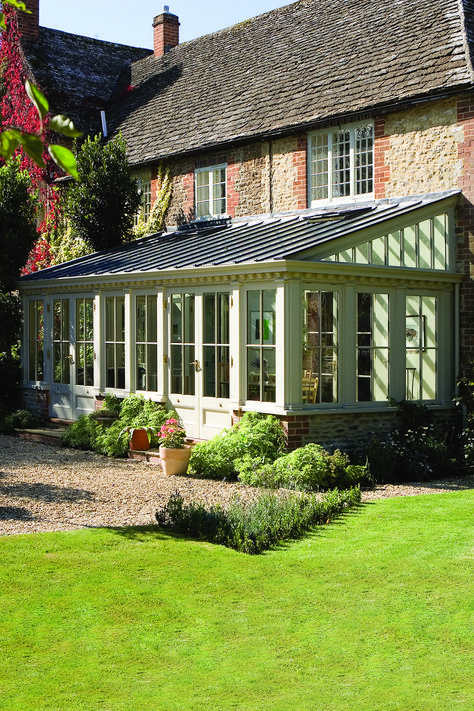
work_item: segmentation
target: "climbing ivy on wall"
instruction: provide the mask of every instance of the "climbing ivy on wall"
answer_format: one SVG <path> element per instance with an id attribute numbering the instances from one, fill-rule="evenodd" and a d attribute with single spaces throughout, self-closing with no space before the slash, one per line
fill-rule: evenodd
<path id="1" fill-rule="evenodd" d="M 62 223 L 62 206 L 61 191 L 52 184 L 59 175 L 50 150 L 69 151 L 61 146 L 48 146 L 52 128 L 70 136 L 80 135 L 64 117 L 49 117 L 47 100 L 38 86 L 31 84 L 28 79 L 26 63 L 22 52 L 16 14 L 11 7 L 6 6 L 0 16 L 0 25 L 3 29 L 0 38 L 0 121 L 2 132 L 0 136 L 0 154 L 7 158 L 12 154 L 19 155 L 21 168 L 29 172 L 32 189 L 37 198 L 38 214 L 38 237 L 32 249 L 22 274 L 33 272 L 58 262 L 59 243 L 58 236 Z M 14 1 L 7 3 L 24 10 L 23 3 Z M 81 253 L 88 252 L 82 246 Z M 74 256 L 80 256 L 75 249 Z"/>

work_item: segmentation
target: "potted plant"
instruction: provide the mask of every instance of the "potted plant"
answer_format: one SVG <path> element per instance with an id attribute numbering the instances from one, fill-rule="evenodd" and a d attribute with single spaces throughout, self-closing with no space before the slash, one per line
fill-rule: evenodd
<path id="1" fill-rule="evenodd" d="M 119 438 L 126 432 L 128 436 L 129 446 L 130 450 L 137 450 L 142 451 L 150 449 L 150 435 L 156 428 L 149 426 L 132 427 L 128 426 L 120 431 Z"/>
<path id="2" fill-rule="evenodd" d="M 190 447 L 185 447 L 185 441 L 186 433 L 175 418 L 169 418 L 161 427 L 159 432 L 160 446 L 160 458 L 163 471 L 165 475 L 182 475 L 186 474 L 189 462 L 191 451 Z"/>

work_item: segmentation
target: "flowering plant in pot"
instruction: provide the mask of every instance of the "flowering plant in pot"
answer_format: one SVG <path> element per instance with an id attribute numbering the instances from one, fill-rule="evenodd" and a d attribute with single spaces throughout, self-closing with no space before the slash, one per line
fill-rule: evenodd
<path id="1" fill-rule="evenodd" d="M 118 439 L 124 434 L 127 433 L 130 450 L 138 450 L 142 451 L 150 448 L 150 437 L 152 432 L 156 430 L 156 428 L 151 426 L 139 426 L 135 427 L 127 426 L 121 430 Z"/>
<path id="2" fill-rule="evenodd" d="M 188 467 L 191 449 L 185 446 L 185 442 L 186 432 L 175 418 L 169 418 L 161 427 L 159 432 L 160 446 L 160 456 L 163 472 L 167 475 L 185 474 Z"/>

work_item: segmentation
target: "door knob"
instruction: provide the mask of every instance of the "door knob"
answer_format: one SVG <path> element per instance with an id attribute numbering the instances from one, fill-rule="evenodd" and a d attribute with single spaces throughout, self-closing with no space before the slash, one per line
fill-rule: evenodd
<path id="1" fill-rule="evenodd" d="M 200 364 L 198 360 L 193 360 L 195 361 L 191 361 L 190 364 L 195 365 L 195 372 L 200 372 L 201 368 L 200 369 Z"/>

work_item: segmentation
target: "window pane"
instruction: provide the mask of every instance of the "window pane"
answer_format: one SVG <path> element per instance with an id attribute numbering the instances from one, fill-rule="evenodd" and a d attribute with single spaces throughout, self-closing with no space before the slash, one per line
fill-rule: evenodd
<path id="1" fill-rule="evenodd" d="M 147 299 L 147 341 L 150 342 L 156 343 L 158 339 L 157 336 L 157 300 L 156 296 L 148 296 Z"/>
<path id="2" fill-rule="evenodd" d="M 195 359 L 195 347 L 188 345 L 183 347 L 184 366 L 183 370 L 184 380 L 183 394 L 188 395 L 195 395 L 195 367 L 194 363 Z"/>
<path id="3" fill-rule="evenodd" d="M 263 303 L 262 326 L 262 342 L 266 345 L 275 344 L 275 312 L 276 290 L 263 290 Z"/>
<path id="4" fill-rule="evenodd" d="M 216 316 L 215 309 L 216 295 L 212 293 L 213 294 L 205 294 L 203 298 L 203 342 L 206 343 L 211 344 L 216 342 L 215 337 L 215 328 Z"/>
<path id="5" fill-rule="evenodd" d="M 114 324 L 115 320 L 114 315 L 114 310 L 115 302 L 114 297 L 106 297 L 106 341 L 115 341 L 115 335 Z"/>
<path id="6" fill-rule="evenodd" d="M 260 321 L 261 317 L 260 298 L 260 291 L 249 291 L 247 296 L 248 304 L 248 334 L 247 339 L 249 344 L 260 343 L 261 324 Z"/>
<path id="7" fill-rule="evenodd" d="M 136 377 L 137 381 L 137 389 L 142 390 L 146 390 L 147 363 L 146 362 L 146 345 L 142 344 L 137 344 L 136 349 L 136 361 L 137 373 Z"/>
<path id="8" fill-rule="evenodd" d="M 144 342 L 146 339 L 146 296 L 138 296 L 136 302 L 136 342 Z"/>
<path id="9" fill-rule="evenodd" d="M 158 390 L 157 382 L 158 369 L 157 364 L 158 352 L 157 345 L 151 344 L 147 346 L 147 390 L 155 392 Z"/>
<path id="10" fill-rule="evenodd" d="M 260 378 L 261 366 L 260 349 L 256 348 L 249 348 L 247 354 L 248 389 L 247 396 L 247 400 L 260 400 Z"/>

